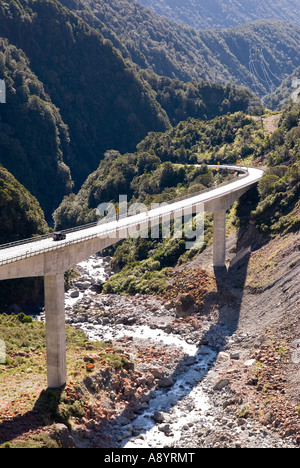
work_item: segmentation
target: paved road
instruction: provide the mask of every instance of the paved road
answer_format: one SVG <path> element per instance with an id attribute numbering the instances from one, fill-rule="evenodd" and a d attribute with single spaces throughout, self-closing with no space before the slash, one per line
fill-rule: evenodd
<path id="1" fill-rule="evenodd" d="M 159 219 L 163 216 L 169 216 L 173 213 L 216 199 L 254 184 L 259 181 L 263 174 L 263 170 L 249 167 L 224 166 L 208 166 L 214 168 L 238 170 L 246 175 L 230 183 L 191 197 L 176 201 L 176 202 L 138 214 L 115 221 L 100 225 L 96 225 L 73 232 L 67 234 L 66 240 L 57 242 L 53 241 L 52 237 L 46 238 L 23 244 L 9 246 L 0 250 L 0 265 L 37 255 L 46 251 L 61 249 L 67 245 L 78 243 L 90 238 L 113 236 L 115 232 L 124 229 L 133 228 L 139 224 L 147 222 L 151 222 L 155 225 L 155 220 Z"/>

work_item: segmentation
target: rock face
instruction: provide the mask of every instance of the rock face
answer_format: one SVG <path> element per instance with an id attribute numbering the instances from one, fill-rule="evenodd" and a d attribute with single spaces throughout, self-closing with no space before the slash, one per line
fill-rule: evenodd
<path id="1" fill-rule="evenodd" d="M 76 302 L 71 299 L 83 299 L 84 294 L 87 301 L 92 293 L 101 293 L 103 283 L 108 280 L 112 273 L 110 265 L 110 259 L 107 257 L 102 257 L 99 255 L 95 255 L 76 266 L 76 270 L 80 273 L 80 276 L 72 281 L 66 295 L 66 309 L 71 310 L 76 303 Z"/>

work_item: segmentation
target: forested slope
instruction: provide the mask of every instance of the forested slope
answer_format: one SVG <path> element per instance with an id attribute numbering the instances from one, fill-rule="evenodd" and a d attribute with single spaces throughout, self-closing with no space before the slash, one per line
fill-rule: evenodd
<path id="1" fill-rule="evenodd" d="M 150 69 L 159 75 L 175 78 L 185 81 L 205 79 L 223 84 L 230 82 L 249 87 L 263 95 L 270 92 L 269 85 L 265 83 L 264 71 L 265 61 L 277 87 L 285 76 L 293 72 L 296 67 L 300 65 L 300 26 L 291 22 L 275 20 L 263 20 L 232 28 L 210 31 L 198 30 L 165 18 L 144 7 L 134 0 L 108 0 L 104 2 L 100 0 L 61 0 L 65 5 L 75 11 L 93 26 L 99 29 L 104 36 L 112 40 L 116 46 L 121 42 L 126 48 L 122 53 L 143 69 Z M 252 55 L 259 55 L 255 60 L 255 72 L 250 65 Z M 258 79 L 259 86 L 255 85 Z"/>
<path id="2" fill-rule="evenodd" d="M 225 0 L 187 0 L 183 2 L 180 0 L 138 0 L 139 3 L 151 8 L 158 13 L 171 19 L 194 27 L 197 29 L 206 29 L 230 27 L 261 19 L 274 19 L 292 21 L 300 25 L 300 5 L 298 0 L 272 0 L 271 2 L 267 0 L 233 0 L 229 1 Z"/>
<path id="3" fill-rule="evenodd" d="M 245 111 L 253 97 L 249 92 L 229 84 L 225 87 L 216 84 L 203 82 L 186 84 L 180 81 L 157 76 L 150 70 L 137 73 L 129 59 L 125 62 L 118 51 L 99 31 L 102 27 L 99 20 L 89 12 L 85 3 L 82 15 L 91 26 L 56 1 L 13 0 L 0 3 L 0 36 L 7 37 L 0 42 L 0 79 L 4 79 L 7 85 L 7 103 L 1 107 L 0 136 L 0 162 L 39 200 L 48 220 L 65 195 L 80 188 L 85 179 L 97 168 L 106 150 L 113 149 L 121 152 L 134 151 L 137 143 L 146 136 L 149 131 L 163 131 L 175 124 L 190 117 L 209 119 L 222 114 L 239 110 Z M 109 26 L 103 26 L 105 34 L 115 40 L 115 44 L 126 55 L 125 47 L 110 30 Z M 79 8 L 79 2 L 66 2 L 67 5 Z M 97 23 L 93 25 L 92 16 Z"/>
<path id="4" fill-rule="evenodd" d="M 7 37 L 11 43 L 24 51 L 29 59 L 31 68 L 43 84 L 52 101 L 60 110 L 63 120 L 69 128 L 70 148 L 71 157 L 68 161 L 74 182 L 78 187 L 91 171 L 95 169 L 103 155 L 104 151 L 112 147 L 124 151 L 131 149 L 151 130 L 156 131 L 165 130 L 169 124 L 168 119 L 152 95 L 150 89 L 146 88 L 133 69 L 126 65 L 119 52 L 114 49 L 109 41 L 56 1 L 44 0 L 25 0 L 21 2 L 14 0 L 9 2 L 2 2 L 0 6 L 0 36 Z"/>
<path id="5" fill-rule="evenodd" d="M 72 180 L 68 165 L 70 161 L 69 134 L 68 129 L 61 117 L 60 111 L 51 101 L 45 90 L 43 85 L 30 68 L 29 61 L 24 52 L 9 44 L 7 40 L 0 39 L 0 76 L 4 79 L 6 86 L 6 104 L 2 104 L 0 110 L 0 162 L 38 199 L 48 218 L 61 201 L 64 195 L 68 194 L 72 189 Z"/>

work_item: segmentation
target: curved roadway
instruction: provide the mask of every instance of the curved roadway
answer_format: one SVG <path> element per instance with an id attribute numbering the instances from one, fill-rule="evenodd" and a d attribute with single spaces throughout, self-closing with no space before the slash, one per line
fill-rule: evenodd
<path id="1" fill-rule="evenodd" d="M 230 183 L 223 185 L 211 190 L 176 201 L 167 205 L 147 211 L 147 219 L 145 212 L 128 217 L 123 218 L 118 221 L 112 221 L 106 224 L 97 224 L 90 227 L 83 227 L 67 234 L 66 240 L 56 242 L 50 237 L 46 237 L 39 238 L 35 241 L 31 240 L 1 246 L 0 255 L 0 266 L 9 263 L 37 255 L 42 253 L 60 249 L 68 245 L 80 243 L 88 239 L 99 237 L 105 237 L 114 232 L 119 232 L 123 229 L 127 229 L 142 223 L 154 221 L 165 216 L 169 216 L 188 208 L 215 200 L 251 187 L 262 177 L 264 172 L 262 169 L 223 165 L 219 166 L 209 166 L 207 167 L 224 169 L 236 171 L 244 173 L 244 177 L 239 178 Z"/>

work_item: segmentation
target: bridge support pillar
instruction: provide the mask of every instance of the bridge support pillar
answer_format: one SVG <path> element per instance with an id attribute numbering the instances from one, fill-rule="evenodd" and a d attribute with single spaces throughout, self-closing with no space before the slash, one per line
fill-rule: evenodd
<path id="1" fill-rule="evenodd" d="M 66 360 L 66 344 L 65 321 L 65 305 L 64 274 L 58 274 L 54 276 L 44 276 L 45 305 L 46 325 L 47 368 L 47 372 L 48 388 L 58 388 L 64 385 L 67 379 Z"/>
<path id="2" fill-rule="evenodd" d="M 218 212 L 214 212 L 214 224 L 213 247 L 213 263 L 214 267 L 224 267 L 226 258 L 226 211 L 220 211 Z"/>

